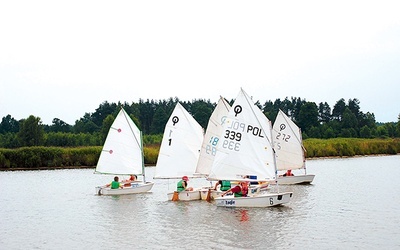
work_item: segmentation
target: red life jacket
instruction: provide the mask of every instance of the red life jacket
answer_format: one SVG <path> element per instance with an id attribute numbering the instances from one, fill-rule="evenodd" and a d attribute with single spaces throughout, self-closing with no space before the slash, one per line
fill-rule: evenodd
<path id="1" fill-rule="evenodd" d="M 234 193 L 234 196 L 237 197 L 246 197 L 248 192 L 248 187 L 239 186 L 241 190 L 240 192 Z"/>

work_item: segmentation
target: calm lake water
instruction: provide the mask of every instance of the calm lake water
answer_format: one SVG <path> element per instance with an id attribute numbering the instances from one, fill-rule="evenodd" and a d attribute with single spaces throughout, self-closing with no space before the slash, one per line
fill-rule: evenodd
<path id="1" fill-rule="evenodd" d="M 115 197 L 95 196 L 95 186 L 111 181 L 112 177 L 94 174 L 92 169 L 39 171 L 0 172 L 0 249 L 147 249 L 287 249 L 400 249 L 400 155 L 395 156 L 363 157 L 340 159 L 307 160 L 308 173 L 317 174 L 312 185 L 280 186 L 280 189 L 293 191 L 294 195 L 290 203 L 282 207 L 237 209 L 217 207 L 204 201 L 186 202 L 170 202 L 166 200 L 166 192 L 175 188 L 175 181 L 163 180 L 156 180 L 151 193 Z M 196 179 L 188 182 L 192 186 L 210 185 L 205 180 Z M 147 180 L 152 180 L 155 170 L 153 166 L 147 169 Z"/>

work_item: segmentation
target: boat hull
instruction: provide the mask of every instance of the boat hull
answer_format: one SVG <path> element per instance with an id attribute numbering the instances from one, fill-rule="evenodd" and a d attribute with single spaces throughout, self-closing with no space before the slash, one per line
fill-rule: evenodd
<path id="1" fill-rule="evenodd" d="M 292 196 L 293 192 L 285 192 L 283 193 L 261 193 L 253 196 L 247 197 L 234 197 L 233 195 L 215 198 L 215 202 L 218 207 L 268 207 L 277 206 L 285 204 L 289 202 Z"/>
<path id="2" fill-rule="evenodd" d="M 278 177 L 278 184 L 280 185 L 284 185 L 303 184 L 311 184 L 315 176 L 315 175 L 308 174 L 306 175 L 287 176 L 282 176 Z"/>
<path id="3" fill-rule="evenodd" d="M 189 191 L 183 191 L 178 193 L 178 200 L 181 201 L 190 201 L 199 200 L 201 199 L 200 190 L 201 189 L 195 189 L 197 190 Z M 170 192 L 172 193 L 167 193 L 168 200 L 171 201 L 173 200 L 174 192 Z"/>
<path id="4" fill-rule="evenodd" d="M 131 194 L 144 193 L 150 191 L 154 184 L 153 182 L 147 182 L 145 183 L 135 183 L 130 186 L 131 187 L 126 187 L 118 189 L 111 189 L 110 187 L 106 187 L 102 186 L 96 187 L 96 194 L 101 195 L 122 195 Z"/>
<path id="5" fill-rule="evenodd" d="M 266 184 L 252 185 L 249 188 L 250 191 L 249 192 L 253 194 L 268 190 L 266 189 L 269 189 L 268 183 L 264 183 Z M 216 190 L 211 190 L 211 198 L 212 200 L 218 197 L 221 197 L 221 194 L 225 192 L 224 191 Z M 208 193 L 209 188 L 202 188 L 200 191 L 201 196 L 201 200 L 207 200 Z"/>
<path id="6" fill-rule="evenodd" d="M 223 192 L 224 191 L 215 190 L 211 190 L 210 196 L 211 194 L 211 199 L 216 199 L 214 198 L 220 197 Z M 205 188 L 204 188 L 200 190 L 201 198 L 201 200 L 207 200 L 207 196 L 208 196 L 209 189 Z"/>

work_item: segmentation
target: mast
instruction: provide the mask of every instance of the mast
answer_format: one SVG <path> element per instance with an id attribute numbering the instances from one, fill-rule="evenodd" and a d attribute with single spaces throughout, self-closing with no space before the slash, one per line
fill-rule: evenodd
<path id="1" fill-rule="evenodd" d="M 143 138 L 142 131 L 140 131 L 140 143 L 141 141 L 140 145 L 142 154 L 142 169 L 143 181 L 144 185 L 146 183 L 145 176 L 145 172 L 144 157 L 143 142 Z"/>
<path id="2" fill-rule="evenodd" d="M 278 171 L 277 167 L 276 154 L 275 149 L 273 146 L 272 149 L 273 153 L 274 157 L 273 157 L 275 172 L 275 178 L 277 190 L 278 194 L 279 192 L 279 188 L 278 177 L 277 173 Z M 273 140 L 272 129 L 270 131 L 271 136 L 271 140 Z M 271 127 L 271 123 L 270 121 L 270 125 Z M 271 142 L 270 143 L 274 143 L 272 142 Z M 270 144 L 272 145 L 274 144 Z"/>
<path id="3" fill-rule="evenodd" d="M 305 156 L 306 150 L 303 144 L 302 133 L 300 128 L 299 127 L 299 132 L 301 144 L 302 150 L 303 148 L 303 166 L 305 174 L 306 175 L 307 173 L 305 160 Z"/>

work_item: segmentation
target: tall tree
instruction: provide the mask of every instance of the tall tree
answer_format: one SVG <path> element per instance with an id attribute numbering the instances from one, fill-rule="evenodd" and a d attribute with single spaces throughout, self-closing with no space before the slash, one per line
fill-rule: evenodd
<path id="1" fill-rule="evenodd" d="M 115 116 L 119 111 L 120 110 L 117 105 L 116 103 L 109 103 L 106 101 L 102 103 L 101 103 L 94 113 L 92 114 L 91 115 L 91 119 L 94 124 L 99 128 L 101 128 L 103 121 L 107 116 L 111 114 Z"/>
<path id="2" fill-rule="evenodd" d="M 216 105 L 217 104 L 213 104 L 208 100 L 209 101 L 201 100 L 202 99 L 193 101 L 192 106 L 192 111 L 193 116 L 195 119 L 201 126 L 204 130 L 207 126 L 208 122 L 213 110 Z"/>
<path id="3" fill-rule="evenodd" d="M 273 122 L 275 121 L 277 115 L 277 111 L 274 108 L 273 102 L 269 100 L 264 103 L 263 113 L 267 116 L 267 118 Z"/>
<path id="4" fill-rule="evenodd" d="M 44 131 L 42 125 L 41 119 L 32 115 L 27 118 L 27 119 L 22 121 L 22 124 L 18 133 L 17 136 L 19 140 L 21 146 L 39 146 L 43 145 L 44 139 Z"/>
<path id="5" fill-rule="evenodd" d="M 53 132 L 70 132 L 71 130 L 71 125 L 70 125 L 63 121 L 57 118 L 54 118 L 52 121 L 52 125 L 50 127 L 50 131 Z"/>
<path id="6" fill-rule="evenodd" d="M 318 113 L 318 118 L 319 122 L 324 123 L 328 123 L 331 119 L 331 109 L 328 103 L 326 102 L 321 102 L 320 104 L 319 102 Z"/>
<path id="7" fill-rule="evenodd" d="M 287 99 L 289 98 L 287 96 L 281 103 L 280 108 L 284 113 L 290 117 L 292 117 L 293 116 L 294 106 L 291 100 Z"/>
<path id="8" fill-rule="evenodd" d="M 19 122 L 12 117 L 11 116 L 9 113 L 7 116 L 3 117 L 1 122 L 0 125 L 0 134 L 11 133 L 17 133 L 19 130 Z"/>
<path id="9" fill-rule="evenodd" d="M 307 131 L 313 127 L 317 128 L 319 127 L 318 116 L 318 110 L 317 105 L 313 102 L 307 102 L 300 108 L 299 119 L 298 124 L 301 129 L 307 133 L 309 132 Z"/>
<path id="10" fill-rule="evenodd" d="M 147 100 L 145 103 L 141 98 L 139 101 L 140 106 L 139 111 L 140 111 L 140 115 L 139 120 L 141 121 L 142 129 L 143 134 L 149 134 L 151 130 L 151 125 L 153 121 L 153 117 L 156 109 L 156 103 L 152 100 L 147 99 Z"/>
<path id="11" fill-rule="evenodd" d="M 74 132 L 77 133 L 92 133 L 97 132 L 100 130 L 101 126 L 100 127 L 98 126 L 92 121 L 90 113 L 85 113 L 84 117 L 81 118 L 75 122 L 74 128 Z"/>
<path id="12" fill-rule="evenodd" d="M 342 97 L 334 106 L 332 113 L 332 117 L 333 119 L 341 121 L 344 111 L 346 107 L 346 104 L 344 99 Z"/>
<path id="13" fill-rule="evenodd" d="M 165 110 L 165 105 L 158 105 L 155 112 L 153 119 L 152 118 L 151 131 L 150 129 L 151 134 L 162 134 L 165 128 L 166 123 L 168 122 L 169 116 Z"/>
<path id="14" fill-rule="evenodd" d="M 303 100 L 299 97 L 297 98 L 292 98 L 293 108 L 293 110 L 291 118 L 292 118 L 294 122 L 298 122 L 300 118 L 299 119 L 301 107 L 306 103 L 306 100 L 303 99 Z"/>
<path id="15" fill-rule="evenodd" d="M 367 112 L 366 114 L 362 113 L 360 115 L 359 126 L 361 127 L 366 126 L 370 128 L 371 129 L 376 129 L 376 122 L 375 118 L 374 113 Z"/>
<path id="16" fill-rule="evenodd" d="M 358 121 L 356 116 L 350 109 L 346 107 L 343 113 L 342 120 L 342 128 L 344 128 L 348 129 L 353 128 L 357 130 L 358 128 Z"/>
<path id="17" fill-rule="evenodd" d="M 355 115 L 356 119 L 359 120 L 361 112 L 360 109 L 360 101 L 356 98 L 352 99 L 349 99 L 348 102 L 348 106 L 347 106 L 351 112 Z"/>

